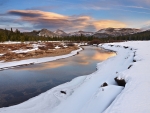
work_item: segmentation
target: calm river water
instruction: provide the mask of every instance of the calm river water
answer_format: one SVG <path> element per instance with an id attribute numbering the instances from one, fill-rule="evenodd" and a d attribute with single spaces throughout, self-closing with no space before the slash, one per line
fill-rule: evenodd
<path id="1" fill-rule="evenodd" d="M 62 59 L 55 61 L 45 63 L 32 65 L 20 67 L 18 68 L 1 71 L 0 72 L 0 107 L 5 107 L 13 105 L 18 104 L 25 101 L 46 91 L 56 86 L 69 81 L 76 77 L 93 73 L 96 69 L 96 64 L 107 59 L 108 58 L 115 55 L 115 53 L 105 51 L 97 47 L 87 47 L 89 46 L 83 48 L 85 49 L 82 51 L 77 55 L 64 59 Z"/>

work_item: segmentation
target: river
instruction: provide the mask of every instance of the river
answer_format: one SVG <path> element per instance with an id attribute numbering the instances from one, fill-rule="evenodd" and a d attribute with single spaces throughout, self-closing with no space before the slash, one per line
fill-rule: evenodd
<path id="1" fill-rule="evenodd" d="M 32 65 L 24 66 L 13 69 L 6 70 L 0 71 L 0 107 L 5 107 L 21 103 L 50 89 L 56 86 L 69 81 L 76 77 L 90 74 L 96 71 L 96 64 L 105 60 L 110 57 L 115 56 L 115 53 L 103 50 L 100 48 L 96 47 L 92 47 L 86 46 L 83 51 L 76 55 L 65 59 L 62 59 L 50 62 Z"/>

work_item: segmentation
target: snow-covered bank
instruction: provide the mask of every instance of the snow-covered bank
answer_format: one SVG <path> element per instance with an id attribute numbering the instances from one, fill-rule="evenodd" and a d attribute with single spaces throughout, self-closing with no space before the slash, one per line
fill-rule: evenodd
<path id="1" fill-rule="evenodd" d="M 146 41 L 140 42 L 133 42 L 117 43 L 112 45 L 117 45 L 126 46 L 131 47 L 126 49 L 131 50 L 132 47 L 132 53 L 133 59 L 131 62 L 132 67 L 131 68 L 117 74 L 122 78 L 126 78 L 124 79 L 128 82 L 127 83 L 124 89 L 121 93 L 109 107 L 104 113 L 150 113 L 150 96 L 149 98 L 150 92 L 150 71 L 149 67 L 150 63 L 150 54 L 148 48 L 149 50 L 150 45 L 150 41 Z M 116 47 L 117 46 L 113 47 L 116 48 Z"/>
<path id="2" fill-rule="evenodd" d="M 38 58 L 34 59 L 30 59 L 18 61 L 8 62 L 0 62 L 0 68 L 1 70 L 6 69 L 11 67 L 12 69 L 14 66 L 18 66 L 30 64 L 34 64 L 47 62 L 56 60 L 69 57 L 74 55 L 78 53 L 78 52 L 82 50 L 82 48 L 77 49 L 79 50 L 75 50 L 73 51 L 69 54 L 59 56 L 51 57 Z"/>
<path id="3" fill-rule="evenodd" d="M 150 97 L 149 99 L 150 92 L 149 88 L 150 84 L 150 71 L 148 67 L 150 63 L 150 55 L 148 52 L 148 48 L 150 45 L 150 41 L 146 42 L 128 42 L 108 44 L 104 44 L 101 46 L 107 49 L 110 49 L 117 52 L 117 56 L 110 58 L 107 60 L 98 64 L 97 65 L 97 71 L 87 76 L 83 76 L 76 78 L 69 82 L 56 87 L 44 93 L 25 102 L 21 104 L 14 106 L 6 108 L 0 108 L 0 113 L 58 113 L 99 113 L 103 112 L 108 113 L 149 113 L 150 111 L 149 104 L 150 106 Z M 118 76 L 125 79 L 127 83 L 125 87 L 117 86 L 115 80 L 113 79 Z M 101 87 L 101 86 L 105 82 L 109 83 L 107 87 Z M 65 94 L 60 92 L 65 92 Z M 128 67 L 132 65 L 132 67 Z"/>

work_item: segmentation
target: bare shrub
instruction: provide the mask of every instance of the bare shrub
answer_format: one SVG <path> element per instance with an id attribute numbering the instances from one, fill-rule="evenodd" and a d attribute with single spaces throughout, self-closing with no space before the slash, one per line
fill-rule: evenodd
<path id="1" fill-rule="evenodd" d="M 76 45 L 72 43 L 68 43 L 67 46 L 74 46 Z"/>
<path id="2" fill-rule="evenodd" d="M 33 49 L 33 47 L 31 46 L 27 46 L 26 49 Z"/>
<path id="3" fill-rule="evenodd" d="M 100 40 L 98 39 L 93 39 L 89 44 L 93 45 L 94 44 L 98 44 L 96 45 L 100 44 Z"/>
<path id="4" fill-rule="evenodd" d="M 43 50 L 48 50 L 48 48 L 44 46 L 39 46 L 38 49 Z"/>
<path id="5" fill-rule="evenodd" d="M 54 49 L 54 44 L 49 42 L 46 43 L 46 48 L 49 49 Z"/>
<path id="6" fill-rule="evenodd" d="M 57 46 L 63 48 L 64 46 L 60 44 L 60 45 Z"/>

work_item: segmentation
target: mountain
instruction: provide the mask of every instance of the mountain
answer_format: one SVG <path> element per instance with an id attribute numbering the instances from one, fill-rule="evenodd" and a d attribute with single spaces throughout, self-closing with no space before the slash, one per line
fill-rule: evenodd
<path id="1" fill-rule="evenodd" d="M 57 38 L 58 35 L 54 33 L 53 32 L 46 29 L 43 29 L 38 31 L 34 30 L 30 32 L 24 32 L 25 35 L 32 36 L 40 36 L 51 37 L 55 37 L 56 36 Z"/>
<path id="2" fill-rule="evenodd" d="M 82 35 L 87 36 L 91 36 L 95 33 L 94 32 L 90 32 L 80 31 L 76 31 L 78 32 L 73 32 L 69 33 L 69 36 L 81 36 Z"/>
<path id="3" fill-rule="evenodd" d="M 107 29 L 102 29 L 98 31 L 94 34 L 95 37 L 104 38 L 111 36 L 111 37 L 122 36 L 132 34 L 134 34 L 142 31 L 140 29 L 128 28 L 105 28 Z"/>
<path id="4" fill-rule="evenodd" d="M 30 36 L 38 36 L 53 37 L 57 37 L 72 36 L 81 36 L 81 35 L 85 36 L 89 37 L 87 36 L 92 36 L 100 38 L 114 37 L 119 36 L 123 36 L 133 34 L 140 33 L 145 31 L 147 30 L 143 30 L 131 28 L 104 28 L 106 29 L 102 29 L 96 32 L 90 32 L 82 31 L 72 32 L 67 34 L 67 33 L 61 30 L 59 30 L 59 29 L 53 32 L 47 29 L 43 29 L 38 31 L 34 30 L 30 32 L 23 32 L 23 34 Z M 0 29 L 0 32 L 4 32 L 6 30 Z M 9 30 L 6 31 L 10 32 Z"/>
<path id="5" fill-rule="evenodd" d="M 68 34 L 63 31 L 58 29 L 59 30 L 57 30 L 53 32 L 59 36 L 59 37 L 68 36 Z"/>
<path id="6" fill-rule="evenodd" d="M 146 25 L 148 26 L 145 26 L 141 28 L 143 31 L 150 30 L 150 25 Z"/>
<path id="7" fill-rule="evenodd" d="M 40 36 L 49 37 L 58 37 L 58 35 L 54 33 L 53 32 L 46 29 L 42 29 L 39 33 L 38 35 Z"/>

